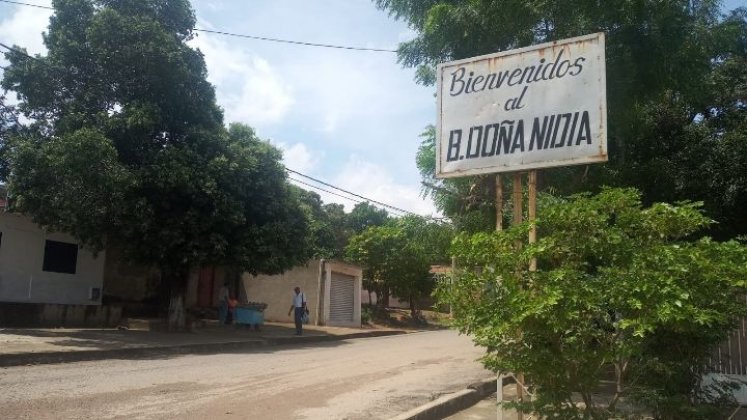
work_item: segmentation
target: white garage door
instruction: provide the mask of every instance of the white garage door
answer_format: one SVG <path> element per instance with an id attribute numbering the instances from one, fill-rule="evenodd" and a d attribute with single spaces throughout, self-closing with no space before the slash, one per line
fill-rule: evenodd
<path id="1" fill-rule="evenodd" d="M 329 323 L 348 323 L 353 322 L 354 310 L 354 301 L 355 281 L 355 277 L 333 272 L 332 271 L 331 278 L 330 305 Z"/>

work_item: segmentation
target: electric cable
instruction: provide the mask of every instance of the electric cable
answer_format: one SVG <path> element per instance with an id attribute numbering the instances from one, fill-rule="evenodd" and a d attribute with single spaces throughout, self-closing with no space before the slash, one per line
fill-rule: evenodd
<path id="1" fill-rule="evenodd" d="M 225 36 L 235 37 L 269 42 L 282 43 L 294 45 L 314 47 L 361 51 L 396 53 L 397 50 L 378 48 L 363 47 L 329 44 L 308 42 L 253 35 L 233 33 L 225 31 L 213 30 L 198 28 L 192 28 L 192 30 L 205 33 L 210 33 Z M 0 2 L 5 3 L 43 9 L 54 10 L 52 7 L 29 3 L 10 0 L 0 0 Z"/>
<path id="2" fill-rule="evenodd" d="M 290 172 L 324 185 L 365 200 L 400 212 L 414 215 L 415 213 L 384 203 L 368 198 L 344 189 L 338 187 L 321 180 L 315 178 L 301 173 L 286 167 L 286 170 Z"/>
<path id="3" fill-rule="evenodd" d="M 0 47 L 7 49 L 9 51 L 17 53 L 34 60 L 40 60 L 36 57 L 34 57 L 23 51 L 16 48 L 10 47 L 3 43 L 0 43 Z M 0 0 L 0 1 L 4 1 L 2 0 Z"/>
<path id="4" fill-rule="evenodd" d="M 364 203 L 369 201 L 360 200 L 342 195 L 326 189 L 320 187 L 289 176 L 289 180 L 318 190 L 332 195 L 358 203 Z"/>
<path id="5" fill-rule="evenodd" d="M 363 202 L 369 202 L 384 208 L 395 211 L 399 213 L 415 215 L 420 216 L 416 213 L 397 207 L 378 201 L 344 189 L 310 176 L 286 167 L 287 171 L 334 189 L 361 199 L 363 201 L 352 199 L 330 191 L 322 189 L 296 179 L 296 181 L 308 186 L 321 190 L 328 193 L 360 203 Z M 10 47 L 3 43 L 0 43 L 0 47 L 19 54 L 31 59 L 41 61 L 39 58 L 31 56 L 23 51 L 16 48 Z"/>

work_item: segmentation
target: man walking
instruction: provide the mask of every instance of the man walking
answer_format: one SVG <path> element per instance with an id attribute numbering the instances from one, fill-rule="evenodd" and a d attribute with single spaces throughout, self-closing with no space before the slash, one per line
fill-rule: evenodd
<path id="1" fill-rule="evenodd" d="M 306 298 L 304 293 L 301 293 L 301 290 L 299 286 L 294 287 L 294 294 L 292 297 L 292 303 L 289 310 L 288 315 L 289 317 L 293 311 L 296 330 L 296 335 L 302 335 L 303 316 L 304 316 L 307 310 L 306 307 Z"/>

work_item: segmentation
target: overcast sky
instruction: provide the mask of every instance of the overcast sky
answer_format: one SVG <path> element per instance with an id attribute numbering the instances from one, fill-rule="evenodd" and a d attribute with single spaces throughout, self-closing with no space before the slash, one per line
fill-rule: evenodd
<path id="1" fill-rule="evenodd" d="M 420 179 L 414 161 L 420 134 L 427 125 L 435 122 L 435 89 L 415 85 L 412 71 L 397 64 L 394 53 L 326 49 L 274 43 L 200 33 L 191 44 L 204 52 L 209 72 L 209 80 L 216 86 L 219 105 L 225 110 L 226 122 L 243 122 L 256 128 L 259 135 L 282 148 L 287 167 L 373 199 L 425 215 L 436 212 L 431 202 L 420 198 Z M 200 28 L 301 41 L 389 49 L 396 49 L 397 44 L 414 36 L 404 23 L 395 21 L 374 7 L 370 0 L 251 0 L 192 0 Z M 32 53 L 45 53 L 40 33 L 46 29 L 51 10 L 0 3 L 0 43 L 23 45 Z M 318 191 L 325 202 L 340 202 L 352 209 L 353 202 Z M 723 7 L 728 10 L 745 5 L 745 0 L 726 0 Z M 50 5 L 50 0 L 27 0 L 31 4 Z"/>

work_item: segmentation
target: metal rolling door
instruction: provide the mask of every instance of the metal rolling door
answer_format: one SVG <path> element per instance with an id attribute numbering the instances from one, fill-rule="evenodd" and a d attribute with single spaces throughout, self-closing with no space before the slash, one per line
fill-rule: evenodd
<path id="1" fill-rule="evenodd" d="M 355 279 L 354 277 L 338 273 L 332 272 L 331 276 L 329 321 L 333 323 L 338 322 L 348 323 L 353 321 L 354 309 L 354 303 Z"/>

